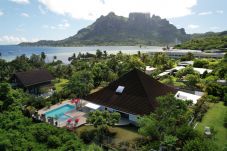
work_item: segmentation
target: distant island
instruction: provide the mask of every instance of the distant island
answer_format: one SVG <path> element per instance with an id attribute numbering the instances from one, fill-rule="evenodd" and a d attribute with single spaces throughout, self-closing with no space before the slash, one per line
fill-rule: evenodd
<path id="1" fill-rule="evenodd" d="M 98 45 L 155 45 L 159 46 L 168 45 L 174 45 L 179 43 L 184 42 L 190 39 L 190 35 L 186 34 L 184 28 L 178 29 L 174 25 L 169 23 L 169 21 L 165 19 L 161 19 L 161 17 L 153 15 L 152 18 L 149 13 L 130 13 L 128 18 L 116 15 L 112 12 L 106 16 L 102 16 L 96 20 L 93 24 L 87 27 L 82 29 L 75 35 L 65 39 L 56 41 L 48 40 L 43 40 L 36 42 L 32 43 L 28 42 L 20 43 L 19 46 L 66 46 L 64 47 L 71 46 Z"/>

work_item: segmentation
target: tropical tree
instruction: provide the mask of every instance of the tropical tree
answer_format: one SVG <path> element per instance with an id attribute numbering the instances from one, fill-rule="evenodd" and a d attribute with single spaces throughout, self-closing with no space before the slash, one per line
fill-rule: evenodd
<path id="1" fill-rule="evenodd" d="M 41 52 L 41 58 L 42 62 L 45 62 L 46 56 L 45 52 Z"/>
<path id="2" fill-rule="evenodd" d="M 101 52 L 98 48 L 96 51 L 96 56 L 97 58 L 101 58 L 103 54 L 102 51 Z"/>
<path id="3" fill-rule="evenodd" d="M 80 71 L 73 74 L 65 88 L 70 94 L 78 97 L 83 97 L 89 94 L 91 89 L 93 88 L 93 82 L 94 84 L 93 77 L 92 72 L 88 71 L 83 70 L 85 71 Z"/>
<path id="4" fill-rule="evenodd" d="M 184 68 L 178 71 L 177 71 L 176 75 L 179 79 L 180 78 L 187 75 L 188 74 L 194 74 L 198 72 L 194 71 L 193 67 L 192 66 L 188 66 Z"/>
<path id="5" fill-rule="evenodd" d="M 87 120 L 87 122 L 91 124 L 96 128 L 97 128 L 98 135 L 97 138 L 98 136 L 98 141 L 100 142 L 102 141 L 104 136 L 107 134 L 109 126 L 113 126 L 117 123 L 119 122 L 120 118 L 120 113 L 116 112 L 112 112 L 112 113 L 108 111 L 104 111 L 96 110 L 97 111 L 89 112 L 89 114 Z"/>
<path id="6" fill-rule="evenodd" d="M 92 71 L 92 72 L 94 76 L 94 85 L 95 87 L 99 85 L 101 85 L 99 84 L 103 81 L 107 81 L 109 76 L 109 72 L 110 70 L 106 64 L 104 63 L 100 63 L 102 62 L 98 63 L 97 63 L 93 66 Z"/>
<path id="7" fill-rule="evenodd" d="M 174 95 L 170 94 L 166 96 L 164 96 L 158 97 L 157 100 L 159 104 L 159 107 L 151 114 L 147 116 L 141 117 L 138 122 L 139 124 L 139 132 L 144 135 L 154 139 L 163 140 L 164 136 L 164 134 L 167 135 L 174 135 L 177 128 L 186 123 L 190 116 L 188 109 L 188 106 L 187 101 L 180 100 L 175 98 Z"/>
<path id="8" fill-rule="evenodd" d="M 103 53 L 104 57 L 107 58 L 108 54 L 106 50 L 104 50 Z"/>
<path id="9" fill-rule="evenodd" d="M 189 51 L 186 55 L 181 57 L 180 60 L 183 61 L 189 61 L 194 59 L 194 55 L 190 52 Z"/>
<path id="10" fill-rule="evenodd" d="M 0 77 L 0 82 L 7 81 L 10 77 L 10 73 L 11 73 L 9 64 L 4 60 L 2 59 L 0 59 L 0 70 L 1 68 Z"/>
<path id="11" fill-rule="evenodd" d="M 197 87 L 196 86 L 196 83 L 197 85 L 200 81 L 200 77 L 199 74 L 188 74 L 185 76 L 186 84 L 187 86 L 193 88 Z"/>

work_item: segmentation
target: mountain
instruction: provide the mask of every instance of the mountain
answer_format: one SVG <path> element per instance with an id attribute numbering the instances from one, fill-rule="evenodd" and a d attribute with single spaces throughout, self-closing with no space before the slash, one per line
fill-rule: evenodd
<path id="1" fill-rule="evenodd" d="M 215 32 L 210 32 L 202 34 L 195 34 L 191 35 L 191 37 L 192 39 L 181 44 L 174 46 L 174 48 L 181 49 L 186 49 L 203 50 L 208 50 L 215 49 L 222 50 L 226 52 L 227 50 L 227 31 L 222 31 L 224 32 L 213 33 Z"/>
<path id="2" fill-rule="evenodd" d="M 91 25 L 86 28 L 81 29 L 77 34 L 68 38 L 62 40 L 56 41 L 43 40 L 33 43 L 22 43 L 18 45 L 25 46 L 72 46 L 95 45 L 141 45 L 139 44 L 146 45 L 165 45 L 174 44 L 177 42 L 182 42 L 189 39 L 190 36 L 186 34 L 184 28 L 178 29 L 167 20 L 154 15 L 151 18 L 149 13 L 130 13 L 128 18 L 116 15 L 112 12 L 106 16 L 102 16 L 99 18 Z"/>

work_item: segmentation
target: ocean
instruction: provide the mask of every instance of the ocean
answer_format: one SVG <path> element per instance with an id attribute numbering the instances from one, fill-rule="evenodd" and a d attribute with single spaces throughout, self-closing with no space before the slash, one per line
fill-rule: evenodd
<path id="1" fill-rule="evenodd" d="M 68 57 L 72 56 L 74 52 L 77 56 L 78 52 L 85 53 L 87 52 L 95 54 L 97 49 L 101 50 L 102 51 L 106 50 L 108 54 L 115 54 L 120 51 L 127 54 L 134 54 L 138 52 L 138 51 L 145 52 L 159 51 L 162 50 L 162 47 L 154 46 L 142 46 L 141 48 L 138 46 L 96 46 L 76 47 L 27 47 L 15 45 L 0 45 L 0 51 L 1 55 L 0 58 L 10 61 L 19 56 L 23 54 L 24 54 L 29 57 L 33 54 L 41 54 L 41 52 L 45 52 L 47 56 L 47 62 L 51 62 L 52 61 L 54 56 L 57 56 L 57 59 L 62 60 L 65 64 L 69 63 L 68 61 Z"/>

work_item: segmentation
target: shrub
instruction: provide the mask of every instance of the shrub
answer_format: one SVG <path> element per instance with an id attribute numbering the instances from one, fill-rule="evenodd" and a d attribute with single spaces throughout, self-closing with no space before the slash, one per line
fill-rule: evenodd
<path id="1" fill-rule="evenodd" d="M 47 143 L 49 147 L 56 148 L 61 145 L 61 140 L 56 136 L 52 135 L 48 137 Z"/>
<path id="2" fill-rule="evenodd" d="M 204 99 L 209 102 L 216 103 L 220 100 L 220 98 L 212 95 L 207 95 Z"/>
<path id="3" fill-rule="evenodd" d="M 227 129 L 227 112 L 225 113 L 224 122 L 224 127 L 226 127 Z"/>
<path id="4" fill-rule="evenodd" d="M 82 131 L 80 135 L 80 137 L 86 144 L 91 143 L 94 139 L 96 134 L 96 130 L 87 130 L 89 131 L 86 130 L 84 131 Z"/>
<path id="5" fill-rule="evenodd" d="M 223 102 L 224 100 L 224 105 L 227 106 L 227 93 L 225 93 L 224 95 Z"/>

